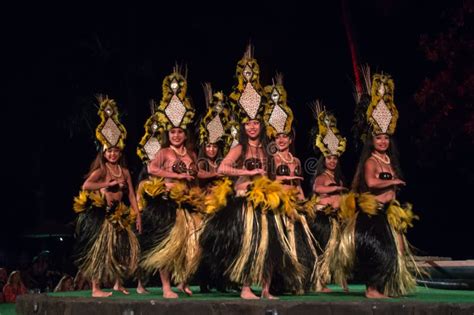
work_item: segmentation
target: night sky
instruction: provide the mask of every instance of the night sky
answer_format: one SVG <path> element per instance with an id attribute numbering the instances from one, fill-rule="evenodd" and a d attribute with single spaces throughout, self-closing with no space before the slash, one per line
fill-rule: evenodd
<path id="1" fill-rule="evenodd" d="M 2 116 L 4 169 L 6 191 L 0 224 L 2 247 L 11 248 L 22 242 L 20 236 L 37 230 L 48 222 L 65 224 L 73 222 L 72 199 L 79 190 L 89 166 L 96 155 L 93 132 L 99 120 L 96 114 L 94 94 L 103 92 L 117 101 L 128 133 L 126 155 L 135 179 L 141 166 L 134 150 L 143 133 L 143 125 L 149 114 L 149 99 L 161 99 L 161 83 L 176 62 L 188 67 L 189 96 L 200 114 L 205 106 L 201 83 L 211 82 L 214 89 L 229 92 L 234 82 L 235 67 L 250 40 L 254 47 L 254 55 L 260 65 L 262 85 L 268 85 L 276 71 L 283 73 L 290 105 L 295 113 L 296 153 L 302 161 L 314 156 L 310 142 L 309 130 L 316 124 L 308 104 L 318 98 L 337 115 L 339 128 L 349 141 L 348 148 L 341 161 L 346 181 L 351 181 L 358 158 L 350 132 L 355 104 L 352 95 L 353 74 L 340 1 L 328 1 L 324 4 L 301 4 L 288 0 L 284 7 L 276 2 L 264 2 L 258 6 L 241 2 L 232 9 L 227 6 L 189 6 L 182 2 L 159 7 L 127 7 L 115 4 L 108 7 L 88 7 L 77 5 L 16 7 L 3 12 L 2 27 L 4 31 L 2 70 L 4 76 Z M 400 113 L 396 136 L 407 185 L 401 192 L 400 200 L 412 202 L 421 219 L 408 234 L 409 240 L 425 255 L 473 258 L 472 247 L 465 244 L 474 239 L 472 229 L 472 203 L 465 200 L 472 187 L 473 169 L 462 167 L 473 154 L 461 156 L 462 161 L 437 159 L 435 163 L 422 163 L 416 149 L 419 133 L 418 120 L 424 118 L 414 104 L 413 96 L 433 67 L 425 58 L 419 46 L 420 34 L 435 34 L 447 27 L 443 22 L 443 12 L 459 5 L 460 0 L 438 4 L 431 1 L 412 1 L 404 3 L 394 1 L 347 1 L 360 63 L 369 63 L 373 69 L 390 73 L 395 80 L 395 102 Z M 308 191 L 311 176 L 307 174 L 304 189 Z"/>

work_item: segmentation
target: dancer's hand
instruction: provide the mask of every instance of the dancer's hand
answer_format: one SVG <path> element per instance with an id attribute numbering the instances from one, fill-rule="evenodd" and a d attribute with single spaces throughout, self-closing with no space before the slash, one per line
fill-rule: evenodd
<path id="1" fill-rule="evenodd" d="M 393 185 L 395 185 L 406 186 L 406 182 L 400 179 L 394 179 L 393 181 Z"/>
<path id="2" fill-rule="evenodd" d="M 142 223 L 141 216 L 140 212 L 138 212 L 136 218 L 136 228 L 138 232 L 138 234 L 141 234 L 142 232 Z"/>
<path id="3" fill-rule="evenodd" d="M 194 176 L 192 176 L 186 173 L 181 173 L 183 174 L 178 174 L 178 179 L 184 179 L 189 181 L 194 180 Z"/>
<path id="4" fill-rule="evenodd" d="M 258 168 L 259 169 L 250 170 L 248 171 L 248 175 L 251 176 L 260 175 L 264 175 L 265 173 L 266 172 L 262 169 Z"/>
<path id="5" fill-rule="evenodd" d="M 304 178 L 300 176 L 278 176 L 278 180 L 282 181 L 285 180 L 304 180 Z"/>

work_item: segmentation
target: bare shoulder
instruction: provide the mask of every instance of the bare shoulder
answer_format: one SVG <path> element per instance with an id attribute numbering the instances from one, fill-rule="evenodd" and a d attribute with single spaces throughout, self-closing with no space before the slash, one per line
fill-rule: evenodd
<path id="1" fill-rule="evenodd" d="M 371 157 L 372 158 L 369 158 L 365 161 L 364 166 L 365 171 L 374 172 L 376 171 L 378 167 L 379 167 L 377 162 Z"/>
<path id="2" fill-rule="evenodd" d="M 236 154 L 240 154 L 242 150 L 242 145 L 240 144 L 238 144 L 229 150 L 229 154 L 232 153 Z"/>
<path id="3" fill-rule="evenodd" d="M 369 157 L 365 162 L 364 166 L 367 167 L 374 167 L 378 164 L 377 163 L 373 157 Z"/>
<path id="4" fill-rule="evenodd" d="M 124 167 L 122 167 L 122 170 L 125 176 L 130 177 L 130 173 L 128 168 Z"/>
<path id="5" fill-rule="evenodd" d="M 328 179 L 328 176 L 324 173 L 323 173 L 319 175 L 315 178 L 315 184 L 320 185 L 324 185 Z"/>
<path id="6" fill-rule="evenodd" d="M 89 175 L 89 177 L 85 180 L 96 180 L 103 176 L 103 171 L 99 168 L 95 170 Z"/>
<path id="7" fill-rule="evenodd" d="M 301 165 L 301 162 L 299 158 L 295 157 L 294 156 L 295 162 L 297 165 Z"/>

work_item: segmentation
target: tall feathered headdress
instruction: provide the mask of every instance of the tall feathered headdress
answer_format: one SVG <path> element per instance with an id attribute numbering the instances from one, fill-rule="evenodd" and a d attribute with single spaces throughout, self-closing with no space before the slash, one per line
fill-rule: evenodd
<path id="1" fill-rule="evenodd" d="M 142 162 L 146 163 L 151 160 L 153 160 L 156 154 L 161 148 L 162 136 L 160 132 L 160 124 L 155 113 L 158 107 L 154 100 L 150 101 L 151 112 L 151 116 L 147 120 L 144 126 L 145 133 L 140 142 L 137 148 L 137 153 L 140 158 Z"/>
<path id="2" fill-rule="evenodd" d="M 394 134 L 398 117 L 398 111 L 393 101 L 394 89 L 394 82 L 390 75 L 384 74 L 377 74 L 371 75 L 369 66 L 365 65 L 361 69 L 365 83 L 363 91 L 354 94 L 356 102 L 356 106 L 354 118 L 354 125 L 352 129 L 356 142 L 360 139 L 363 143 L 370 134 L 380 134 L 385 133 L 390 135 Z"/>
<path id="3" fill-rule="evenodd" d="M 224 93 L 220 91 L 213 93 L 212 88 L 210 83 L 204 83 L 204 90 L 207 112 L 200 122 L 199 127 L 199 144 L 213 144 L 221 141 L 223 144 L 224 154 L 226 154 L 232 142 L 229 128 L 230 110 L 228 105 L 227 98 Z"/>
<path id="4" fill-rule="evenodd" d="M 121 123 L 119 119 L 119 115 L 118 110 L 116 103 L 113 99 L 109 99 L 108 96 L 98 95 L 97 100 L 99 104 L 99 109 L 98 114 L 101 120 L 99 124 L 96 129 L 96 136 L 97 140 L 101 143 L 103 151 L 110 148 L 116 147 L 122 150 L 125 146 L 125 141 L 127 134 L 125 127 Z"/>
<path id="5" fill-rule="evenodd" d="M 166 76 L 162 85 L 163 94 L 159 105 L 156 111 L 157 120 L 163 131 L 168 131 L 173 128 L 177 128 L 186 129 L 187 127 L 193 120 L 195 113 L 194 109 L 186 95 L 187 87 L 186 75 L 183 75 L 181 69 L 175 67 L 170 75 Z"/>
<path id="6" fill-rule="evenodd" d="M 263 90 L 260 84 L 260 71 L 258 63 L 253 57 L 253 47 L 249 45 L 243 57 L 237 64 L 236 73 L 237 84 L 235 84 L 229 97 L 232 108 L 238 116 L 240 122 L 244 123 L 250 120 L 260 120 L 263 115 L 264 108 L 262 96 L 264 95 Z"/>
<path id="7" fill-rule="evenodd" d="M 264 116 L 264 121 L 266 125 L 267 136 L 273 138 L 278 134 L 284 133 L 285 134 L 290 134 L 292 128 L 293 116 L 292 110 L 287 104 L 287 94 L 283 84 L 283 77 L 281 74 L 277 74 L 271 86 L 266 86 L 264 89 L 266 101 Z"/>
<path id="8" fill-rule="evenodd" d="M 394 82 L 390 75 L 382 74 L 374 74 L 371 89 L 371 101 L 367 110 L 367 119 L 370 127 L 373 134 L 386 134 L 393 135 L 395 131 L 398 118 L 398 111 L 393 101 L 394 89 Z"/>
<path id="9" fill-rule="evenodd" d="M 346 139 L 341 136 L 337 127 L 337 121 L 334 115 L 326 110 L 322 105 L 320 101 L 318 100 L 311 104 L 317 120 L 317 130 L 313 144 L 314 148 L 319 150 L 325 157 L 333 155 L 340 156 L 344 153 L 346 146 Z"/>

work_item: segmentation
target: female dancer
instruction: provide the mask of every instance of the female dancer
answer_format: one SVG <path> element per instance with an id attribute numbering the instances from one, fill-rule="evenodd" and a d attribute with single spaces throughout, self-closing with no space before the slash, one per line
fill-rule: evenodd
<path id="1" fill-rule="evenodd" d="M 293 200 L 298 202 L 298 207 L 289 212 L 284 218 L 285 226 L 290 246 L 294 250 L 293 254 L 301 264 L 305 267 L 305 271 L 303 275 L 303 287 L 297 288 L 294 292 L 300 294 L 314 287 L 316 282 L 317 250 L 318 245 L 309 228 L 306 217 L 306 213 L 301 213 L 297 211 L 303 208 L 301 204 L 305 203 L 305 199 L 303 191 L 301 187 L 301 181 L 303 180 L 300 160 L 293 155 L 290 151 L 294 138 L 294 132 L 292 128 L 293 114 L 291 109 L 287 104 L 287 94 L 283 84 L 283 75 L 277 74 L 273 82 L 273 85 L 265 87 L 266 103 L 264 118 L 267 127 L 266 130 L 268 136 L 275 143 L 275 151 L 273 155 L 273 161 L 270 171 L 271 176 L 281 183 L 284 190 Z M 271 285 L 272 291 L 285 292 L 292 284 L 284 283 L 283 279 L 285 279 L 276 273 Z"/>
<path id="2" fill-rule="evenodd" d="M 118 119 L 118 113 L 115 101 L 99 95 L 98 100 L 100 104 L 99 114 L 102 120 L 96 130 L 96 136 L 103 148 L 102 152 L 99 152 L 87 175 L 79 197 L 75 198 L 74 209 L 79 215 L 76 229 L 77 233 L 76 252 L 78 269 L 92 282 L 92 297 L 106 297 L 112 295 L 112 292 L 103 292 L 100 286 L 102 282 L 115 281 L 114 290 L 129 294 L 120 281 L 135 271 L 138 261 L 139 245 L 136 237 L 131 228 L 131 224 L 136 220 L 137 231 L 141 232 L 141 219 L 138 209 L 131 177 L 122 155 L 126 133 L 125 129 Z M 122 201 L 125 196 L 129 199 L 131 210 Z"/>
<path id="3" fill-rule="evenodd" d="M 314 216 L 310 222 L 311 229 L 322 248 L 321 259 L 319 263 L 318 276 L 317 291 L 324 292 L 332 292 L 326 285 L 330 282 L 337 271 L 332 268 L 332 264 L 335 258 L 335 251 L 339 241 L 341 224 L 341 214 L 339 210 L 342 193 L 348 190 L 343 185 L 342 175 L 339 163 L 339 159 L 345 150 L 346 143 L 346 139 L 341 136 L 336 125 L 336 118 L 322 107 L 319 101 L 316 101 L 314 105 L 318 124 L 318 131 L 314 143 L 314 148 L 320 151 L 322 154 L 317 164 L 317 168 L 314 177 L 312 190 L 317 199 Z M 347 291 L 347 286 L 344 281 L 343 288 Z"/>
<path id="4" fill-rule="evenodd" d="M 300 287 L 302 267 L 297 261 L 289 244 L 283 220 L 286 213 L 288 202 L 284 203 L 284 198 L 288 198 L 280 184 L 269 180 L 266 176 L 271 157 L 266 151 L 266 140 L 261 119 L 263 114 L 262 91 L 259 81 L 259 67 L 249 48 L 237 66 L 237 75 L 238 83 L 230 97 L 234 112 L 237 112 L 241 122 L 239 144 L 231 149 L 218 168 L 218 172 L 228 176 L 237 177 L 234 187 L 236 191 L 235 196 L 230 198 L 226 206 L 215 213 L 206 224 L 201 240 L 205 257 L 204 262 L 210 265 L 210 270 L 220 273 L 214 277 L 222 277 L 242 286 L 240 297 L 253 300 L 258 298 L 250 289 L 250 284 L 262 284 L 262 297 L 271 299 L 275 298 L 270 292 L 271 277 L 273 273 L 280 273 L 295 286 Z"/>
<path id="5" fill-rule="evenodd" d="M 178 289 L 189 295 L 193 295 L 187 284 L 190 278 L 196 269 L 196 261 L 199 254 L 197 238 L 202 216 L 195 211 L 204 204 L 198 187 L 193 187 L 197 173 L 196 156 L 189 146 L 188 126 L 194 117 L 194 111 L 186 95 L 187 83 L 185 77 L 176 68 L 173 73 L 165 78 L 163 84 L 163 97 L 155 114 L 162 143 L 161 147 L 149 164 L 147 169 L 152 179 L 144 180 L 140 187 L 140 192 L 144 221 L 142 240 L 143 253 L 140 265 L 147 272 L 159 272 L 163 288 L 163 298 L 178 298 L 177 294 L 171 290 L 171 281 L 178 283 Z"/>
<path id="6" fill-rule="evenodd" d="M 398 161 L 396 148 L 391 137 L 394 133 L 398 116 L 398 112 L 393 102 L 394 83 L 390 76 L 382 74 L 374 74 L 371 88 L 371 100 L 367 110 L 367 122 L 369 127 L 359 164 L 354 179 L 352 187 L 355 192 L 360 194 L 353 203 L 359 211 L 355 216 L 353 223 L 349 223 L 345 231 L 342 243 L 353 249 L 356 261 L 355 270 L 359 277 L 366 282 L 366 298 L 381 298 L 404 295 L 413 291 L 416 285 L 414 274 L 417 270 L 407 241 L 404 235 L 408 227 L 412 225 L 412 220 L 417 218 L 413 213 L 409 204 L 402 206 L 396 199 L 397 188 L 406 184 L 403 180 Z M 349 241 L 350 237 L 355 240 L 355 244 Z M 412 270 L 407 264 L 412 264 Z"/>
<path id="7" fill-rule="evenodd" d="M 229 130 L 229 121 L 230 111 L 227 104 L 227 97 L 221 92 L 213 93 L 210 83 L 204 84 L 205 99 L 208 110 L 205 116 L 201 119 L 199 127 L 199 140 L 200 150 L 198 160 L 198 177 L 200 181 L 200 186 L 207 190 L 212 188 L 214 180 L 222 176 L 216 171 L 223 157 L 228 151 L 232 140 Z"/>

